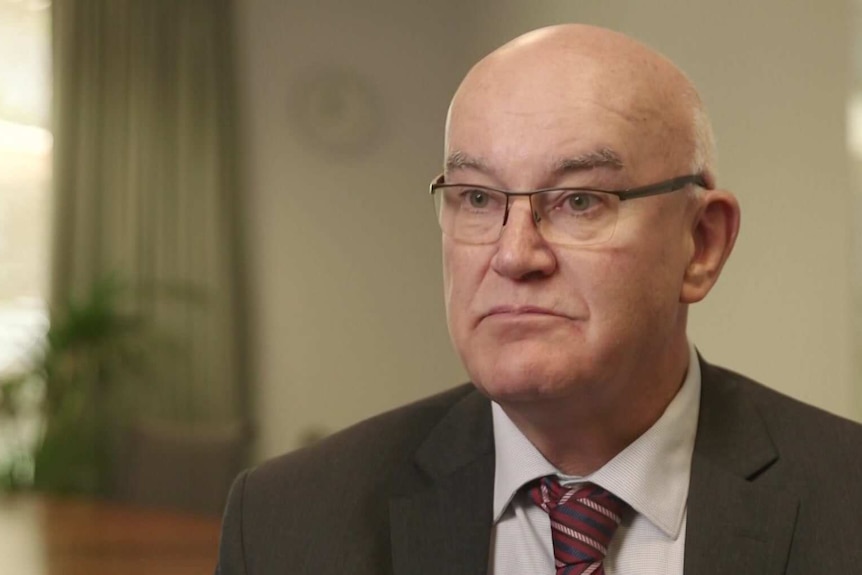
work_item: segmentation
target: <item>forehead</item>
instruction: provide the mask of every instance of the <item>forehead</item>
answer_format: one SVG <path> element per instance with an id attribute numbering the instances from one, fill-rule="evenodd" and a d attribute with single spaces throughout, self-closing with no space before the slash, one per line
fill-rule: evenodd
<path id="1" fill-rule="evenodd" d="M 609 152 L 619 158 L 622 170 L 627 176 L 639 180 L 663 173 L 659 161 L 667 152 L 669 127 L 667 107 L 660 104 L 661 94 L 640 74 L 634 74 L 612 63 L 605 66 L 593 59 L 572 58 L 533 66 L 491 66 L 466 79 L 453 101 L 447 125 L 447 157 L 459 153 L 478 159 L 502 179 L 536 182 L 550 173 L 561 162 L 602 152 Z"/>

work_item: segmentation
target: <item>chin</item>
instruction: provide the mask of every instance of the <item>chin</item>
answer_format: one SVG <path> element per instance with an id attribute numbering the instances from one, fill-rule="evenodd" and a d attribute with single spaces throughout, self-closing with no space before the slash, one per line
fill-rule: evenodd
<path id="1" fill-rule="evenodd" d="M 586 386 L 591 381 L 596 381 L 595 376 L 591 376 L 585 365 L 574 358 L 563 358 L 532 354 L 520 351 L 498 353 L 494 358 L 487 358 L 483 361 L 468 363 L 468 372 L 477 388 L 491 399 L 501 404 L 538 401 L 559 398 L 569 395 Z"/>
<path id="2" fill-rule="evenodd" d="M 453 342 L 467 371 L 476 387 L 489 398 L 501 404 L 559 399 L 582 393 L 605 379 L 600 367 L 608 365 L 601 341 L 591 336 L 584 321 L 559 321 L 527 318 L 516 321 L 481 322 L 477 328 L 456 332 Z"/>

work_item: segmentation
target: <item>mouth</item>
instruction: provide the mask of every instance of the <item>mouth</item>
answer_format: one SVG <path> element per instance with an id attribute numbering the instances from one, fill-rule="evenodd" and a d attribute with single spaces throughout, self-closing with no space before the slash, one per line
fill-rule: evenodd
<path id="1" fill-rule="evenodd" d="M 480 317 L 480 321 L 492 317 L 504 317 L 515 318 L 522 317 L 527 318 L 536 317 L 538 318 L 543 317 L 569 319 L 574 319 L 572 317 L 549 308 L 529 305 L 525 306 L 517 306 L 503 305 L 494 307 Z"/>

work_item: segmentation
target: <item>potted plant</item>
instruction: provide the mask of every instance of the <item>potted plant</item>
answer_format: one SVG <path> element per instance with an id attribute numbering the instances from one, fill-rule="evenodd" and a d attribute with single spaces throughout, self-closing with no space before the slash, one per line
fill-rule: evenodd
<path id="1" fill-rule="evenodd" d="M 115 437 L 135 397 L 133 384 L 151 361 L 152 340 L 141 314 L 125 311 L 121 305 L 121 296 L 128 291 L 113 277 L 97 281 L 84 299 L 70 301 L 52 314 L 44 344 L 24 371 L 0 380 L 0 423 L 5 422 L 7 428 L 18 429 L 17 447 L 5 462 L 0 462 L 0 488 L 17 489 L 30 487 L 51 492 L 105 495 L 110 491 Z M 34 441 L 33 424 L 34 418 L 39 423 Z"/>

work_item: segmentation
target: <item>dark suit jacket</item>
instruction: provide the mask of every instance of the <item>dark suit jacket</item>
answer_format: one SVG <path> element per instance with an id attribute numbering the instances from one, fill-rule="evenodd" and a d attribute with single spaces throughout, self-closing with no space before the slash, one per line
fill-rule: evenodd
<path id="1" fill-rule="evenodd" d="M 475 575 L 486 574 L 492 518 L 494 455 L 490 403 L 471 386 L 466 385 L 361 423 L 310 448 L 279 457 L 239 476 L 234 485 L 226 508 L 217 573 L 224 575 L 311 574 Z M 691 473 L 685 555 L 685 575 L 796 575 L 862 573 L 862 427 L 781 395 L 739 375 L 702 362 L 701 407 Z"/>

